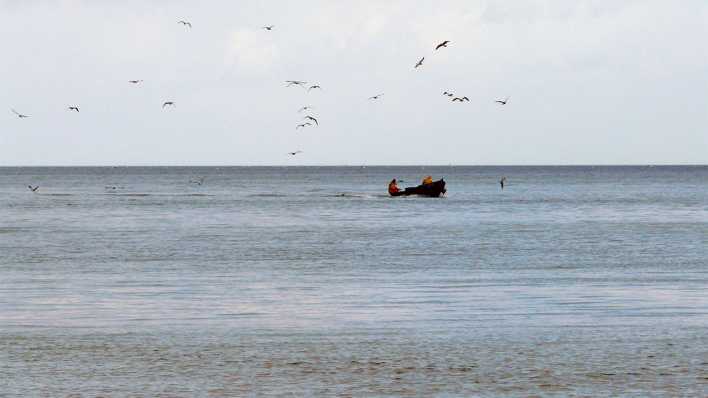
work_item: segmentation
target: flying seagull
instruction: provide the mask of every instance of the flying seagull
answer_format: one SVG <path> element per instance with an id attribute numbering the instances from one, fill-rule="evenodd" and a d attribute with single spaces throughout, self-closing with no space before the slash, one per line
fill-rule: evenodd
<path id="1" fill-rule="evenodd" d="M 380 97 L 384 95 L 385 94 L 381 93 L 371 97 L 369 97 L 369 100 L 376 100 L 380 98 Z"/>
<path id="2" fill-rule="evenodd" d="M 175 103 L 172 101 L 167 101 L 163 103 L 162 108 L 165 108 L 167 106 L 175 106 Z"/>
<path id="3" fill-rule="evenodd" d="M 303 111 L 312 109 L 312 107 L 310 106 L 305 106 L 301 108 L 297 111 L 300 113 Z"/>
<path id="4" fill-rule="evenodd" d="M 500 104 L 502 105 L 506 105 L 510 97 L 507 97 L 503 100 L 495 100 L 495 102 Z"/>
<path id="5" fill-rule="evenodd" d="M 271 31 L 274 27 L 274 25 L 270 25 L 268 26 L 263 26 L 262 29 L 269 31 Z"/>
<path id="6" fill-rule="evenodd" d="M 31 116 L 23 114 L 22 114 L 13 109 L 10 110 L 20 118 L 27 118 Z"/>
<path id="7" fill-rule="evenodd" d="M 134 84 L 138 84 L 142 82 L 144 80 L 130 80 L 127 82 Z"/>
<path id="8" fill-rule="evenodd" d="M 449 40 L 445 40 L 445 41 L 439 44 L 435 47 L 435 50 L 437 50 L 442 47 L 447 47 L 447 44 L 451 42 Z"/>
<path id="9" fill-rule="evenodd" d="M 192 24 L 190 22 L 182 20 L 181 20 L 179 21 L 178 22 L 178 23 L 184 25 L 186 27 L 190 28 L 190 29 L 192 28 Z"/>
<path id="10" fill-rule="evenodd" d="M 505 183 L 507 178 L 504 175 L 500 180 L 499 182 L 502 190 L 504 189 Z"/>
<path id="11" fill-rule="evenodd" d="M 317 119 L 309 115 L 304 117 L 306 118 L 304 119 L 307 119 L 315 122 L 315 123 L 318 127 L 318 123 Z"/>
<path id="12" fill-rule="evenodd" d="M 298 153 L 302 153 L 304 151 L 297 150 L 299 151 L 292 152 L 288 152 L 288 154 L 294 156 L 298 154 Z"/>
<path id="13" fill-rule="evenodd" d="M 322 89 L 320 85 L 313 85 L 308 88 L 308 93 L 311 90 L 316 88 L 321 90 Z"/>
<path id="14" fill-rule="evenodd" d="M 193 179 L 189 181 L 190 183 L 199 185 L 200 187 L 204 182 L 204 177 L 201 177 L 197 179 Z"/>
<path id="15" fill-rule="evenodd" d="M 36 192 L 37 191 L 39 187 L 38 185 L 34 187 L 33 187 L 30 185 L 28 185 L 28 187 L 32 192 Z"/>
<path id="16" fill-rule="evenodd" d="M 414 68 L 417 68 L 423 65 L 423 64 L 425 57 L 423 57 L 415 64 Z"/>
<path id="17" fill-rule="evenodd" d="M 304 128 L 305 127 L 310 126 L 313 124 L 309 122 L 305 122 L 307 123 L 299 124 L 296 126 L 296 130 L 300 128 Z"/>
<path id="18" fill-rule="evenodd" d="M 286 87 L 291 87 L 289 86 L 296 85 L 301 86 L 307 83 L 308 82 L 303 81 L 291 80 L 286 80 L 285 82 L 287 83 Z"/>
<path id="19" fill-rule="evenodd" d="M 446 91 L 442 94 L 449 97 L 451 97 L 455 94 Z"/>
<path id="20" fill-rule="evenodd" d="M 72 111 L 76 111 L 77 113 L 79 112 L 79 108 L 75 106 L 70 106 L 69 105 L 68 110 Z"/>
<path id="21" fill-rule="evenodd" d="M 456 97 L 452 99 L 452 102 L 458 101 L 460 102 L 469 101 L 469 98 L 465 96 L 463 97 Z"/>

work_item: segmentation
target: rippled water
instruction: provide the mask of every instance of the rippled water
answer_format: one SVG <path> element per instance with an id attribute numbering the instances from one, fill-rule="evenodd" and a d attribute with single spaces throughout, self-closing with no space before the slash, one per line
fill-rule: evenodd
<path id="1" fill-rule="evenodd" d="M 708 395 L 708 167 L 455 167 L 155 168 L 0 168 L 0 364 L 0 389 L 8 396 L 278 396 L 500 396 Z M 394 176 L 413 186 L 425 174 L 446 178 L 449 194 L 443 199 L 386 197 L 386 184 Z M 497 181 L 503 174 L 509 179 L 503 192 Z M 26 185 L 41 185 L 35 194 Z M 204 176 L 203 185 L 189 182 Z"/>

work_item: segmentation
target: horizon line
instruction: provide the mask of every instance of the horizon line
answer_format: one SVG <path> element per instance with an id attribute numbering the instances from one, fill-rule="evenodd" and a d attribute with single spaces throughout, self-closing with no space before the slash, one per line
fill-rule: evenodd
<path id="1" fill-rule="evenodd" d="M 82 164 L 78 165 L 64 164 L 28 165 L 0 165 L 0 168 L 69 168 L 73 167 L 82 168 L 120 168 L 143 167 L 274 167 L 383 167 L 707 167 L 708 163 L 703 164 L 697 163 L 637 163 L 615 164 L 609 163 L 587 164 L 543 164 L 539 163 L 537 164 L 295 164 L 291 165 L 285 164 L 173 164 L 106 164 L 102 165 Z"/>

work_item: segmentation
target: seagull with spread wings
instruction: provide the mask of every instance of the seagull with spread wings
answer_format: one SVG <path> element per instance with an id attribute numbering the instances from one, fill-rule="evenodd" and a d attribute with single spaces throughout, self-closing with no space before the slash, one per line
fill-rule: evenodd
<path id="1" fill-rule="evenodd" d="M 179 24 L 183 24 L 182 25 L 191 29 L 192 28 L 192 24 L 189 21 L 182 20 L 178 21 Z"/>
<path id="2" fill-rule="evenodd" d="M 376 100 L 380 98 L 380 97 L 384 95 L 382 92 L 381 94 L 379 94 L 372 96 L 367 99 L 371 100 Z"/>
<path id="3" fill-rule="evenodd" d="M 449 40 L 446 40 L 436 46 L 435 49 L 436 50 L 437 50 L 443 47 L 447 48 L 447 44 L 451 43 L 450 42 Z"/>
<path id="4" fill-rule="evenodd" d="M 165 108 L 167 106 L 175 106 L 175 103 L 172 101 L 167 101 L 163 103 L 162 108 Z"/>
<path id="5" fill-rule="evenodd" d="M 417 68 L 423 65 L 423 64 L 425 57 L 423 57 L 415 64 L 414 68 Z"/>
<path id="6" fill-rule="evenodd" d="M 303 119 L 307 119 L 315 122 L 315 123 L 318 127 L 318 120 L 315 118 L 309 115 L 308 115 Z"/>
<path id="7" fill-rule="evenodd" d="M 77 113 L 79 112 L 79 108 L 76 106 L 69 106 L 68 109 L 70 111 L 76 111 Z"/>
<path id="8" fill-rule="evenodd" d="M 292 152 L 288 152 L 289 155 L 294 156 L 298 154 L 304 152 L 300 150 L 297 151 Z"/>
<path id="9" fill-rule="evenodd" d="M 511 97 L 507 97 L 503 100 L 495 100 L 495 103 L 499 103 L 501 105 L 506 105 L 510 98 Z"/>
<path id="10" fill-rule="evenodd" d="M 13 109 L 11 109 L 12 112 L 20 118 L 27 118 L 31 116 L 20 113 Z"/>
<path id="11" fill-rule="evenodd" d="M 274 27 L 274 25 L 270 25 L 268 26 L 263 26 L 262 29 L 269 31 L 271 31 Z"/>

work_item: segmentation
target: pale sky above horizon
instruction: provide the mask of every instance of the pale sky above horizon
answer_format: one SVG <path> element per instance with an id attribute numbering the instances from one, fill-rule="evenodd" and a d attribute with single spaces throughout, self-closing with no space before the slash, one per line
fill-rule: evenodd
<path id="1" fill-rule="evenodd" d="M 0 69 L 0 165 L 291 165 L 313 164 L 708 164 L 708 2 L 700 0 L 666 1 L 469 0 L 465 1 L 209 1 L 0 0 L 0 44 L 4 50 Z M 310 104 L 321 126 L 295 130 L 303 116 L 297 109 Z M 284 80 L 303 80 L 323 86 L 321 91 L 285 87 Z M 470 102 L 452 103 L 443 90 L 469 97 Z M 494 99 L 512 97 L 506 107 L 494 103 Z M 442 40 L 450 40 L 449 48 L 433 49 Z M 162 110 L 163 101 L 175 101 L 176 107 Z M 176 23 L 182 19 L 192 22 L 192 30 Z M 418 69 L 412 68 L 423 55 L 426 62 Z M 32 117 L 19 119 L 11 108 Z M 145 80 L 139 86 L 127 83 L 131 79 Z M 285 152 L 303 150 L 293 158 Z M 81 113 L 66 110 L 76 104 Z M 378 101 L 367 98 L 384 92 Z M 273 24 L 272 32 L 260 27 Z"/>

